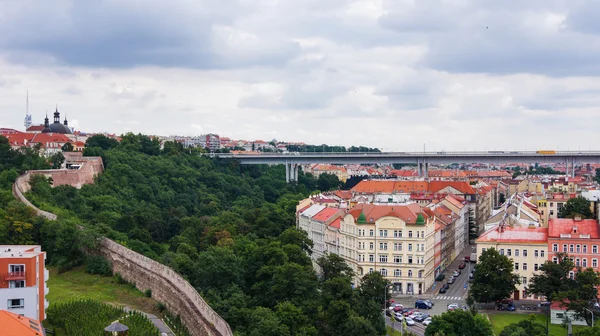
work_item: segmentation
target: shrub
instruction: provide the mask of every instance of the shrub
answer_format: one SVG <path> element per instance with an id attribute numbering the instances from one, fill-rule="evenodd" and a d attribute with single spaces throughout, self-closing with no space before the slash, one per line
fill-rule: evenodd
<path id="1" fill-rule="evenodd" d="M 165 304 L 161 302 L 157 302 L 156 305 L 156 307 L 157 311 L 161 313 L 165 311 L 166 309 L 166 308 Z"/>
<path id="2" fill-rule="evenodd" d="M 120 273 L 117 272 L 115 275 L 115 277 L 117 281 L 118 284 L 128 284 L 127 280 L 126 280 L 122 277 Z"/>
<path id="3" fill-rule="evenodd" d="M 144 292 L 145 296 L 149 298 L 152 296 L 152 292 L 151 289 L 146 289 Z"/>
<path id="4" fill-rule="evenodd" d="M 96 274 L 106 276 L 112 276 L 112 268 L 110 262 L 104 258 L 100 256 L 93 256 L 91 255 L 86 258 L 86 267 L 85 271 L 90 274 Z"/>

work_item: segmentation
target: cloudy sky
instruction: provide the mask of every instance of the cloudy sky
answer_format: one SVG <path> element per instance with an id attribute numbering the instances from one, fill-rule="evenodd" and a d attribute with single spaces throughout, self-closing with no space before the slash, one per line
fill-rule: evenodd
<path id="1" fill-rule="evenodd" d="M 22 129 L 27 89 L 34 122 L 42 122 L 47 109 L 50 113 L 56 105 L 80 131 L 99 132 L 194 135 L 211 132 L 239 139 L 271 139 L 347 145 L 360 144 L 391 150 L 438 149 L 454 150 L 531 149 L 587 149 L 600 147 L 600 19 L 600 1 L 566 0 L 286 0 L 80 0 L 74 1 L 0 0 L 0 126 Z"/>

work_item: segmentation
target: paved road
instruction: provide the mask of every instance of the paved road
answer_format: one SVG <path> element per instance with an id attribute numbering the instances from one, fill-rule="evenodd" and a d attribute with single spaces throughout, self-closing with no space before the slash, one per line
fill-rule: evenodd
<path id="1" fill-rule="evenodd" d="M 155 326 L 161 333 L 161 335 L 174 336 L 176 335 L 171 331 L 171 330 L 161 319 L 154 315 L 140 311 L 137 312 L 139 312 L 147 317 Z M 133 309 L 127 306 L 123 309 L 127 312 L 132 311 Z"/>
<path id="2" fill-rule="evenodd" d="M 407 326 L 406 330 L 404 331 L 409 331 L 413 333 L 418 336 L 424 336 L 425 329 L 426 327 L 422 324 L 418 322 L 416 322 L 414 326 Z M 399 331 L 401 330 L 401 323 L 399 322 L 394 322 L 393 324 L 393 328 Z M 388 316 L 385 317 L 386 323 L 388 326 L 392 326 L 392 322 Z"/>

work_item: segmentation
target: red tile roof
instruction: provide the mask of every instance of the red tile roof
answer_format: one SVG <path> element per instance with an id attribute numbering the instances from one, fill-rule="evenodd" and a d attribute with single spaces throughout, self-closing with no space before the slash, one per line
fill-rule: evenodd
<path id="1" fill-rule="evenodd" d="M 327 207 L 322 210 L 312 217 L 312 219 L 317 221 L 324 222 L 337 215 L 341 216 L 342 212 L 341 210 L 336 208 L 331 207 Z"/>
<path id="2" fill-rule="evenodd" d="M 573 219 L 568 219 L 563 218 L 559 219 L 550 219 L 548 224 L 549 228 L 549 238 L 559 238 L 561 234 L 571 234 L 571 238 L 578 238 L 582 235 L 588 235 L 589 233 L 591 239 L 596 239 L 600 238 L 599 226 L 597 221 L 592 219 L 585 219 L 580 221 L 576 221 Z M 577 232 L 576 234 L 572 228 L 577 227 Z"/>
<path id="3" fill-rule="evenodd" d="M 475 191 L 468 182 L 464 181 L 431 181 L 429 185 L 429 191 L 434 193 L 438 192 L 444 188 L 451 187 L 457 190 L 463 194 L 475 194 Z"/>
<path id="4" fill-rule="evenodd" d="M 339 229 L 340 229 L 341 225 L 341 217 L 334 220 L 334 221 L 329 224 L 329 226 Z"/>
<path id="5" fill-rule="evenodd" d="M 30 319 L 26 317 L 3 310 L 0 310 L 0 335 L 5 336 L 41 336 L 45 334 L 43 331 L 43 327 L 40 322 L 34 319 Z"/>
<path id="6" fill-rule="evenodd" d="M 342 199 L 346 200 L 351 199 L 353 195 L 351 191 L 347 190 L 336 190 L 334 193 L 336 196 Z"/>
<path id="7" fill-rule="evenodd" d="M 40 132 L 44 129 L 44 125 L 33 125 L 26 129 L 26 132 Z"/>
<path id="8" fill-rule="evenodd" d="M 546 244 L 548 239 L 548 228 L 542 228 L 536 227 L 534 228 L 515 226 L 516 227 L 504 226 L 502 230 L 497 227 L 492 228 L 482 234 L 476 241 L 478 243 L 487 242 L 510 243 L 534 243 Z"/>
<path id="9" fill-rule="evenodd" d="M 368 223 L 373 223 L 380 218 L 388 216 L 399 218 L 406 222 L 408 224 L 415 224 L 418 213 L 423 213 L 426 220 L 430 217 L 422 207 L 415 203 L 411 204 L 405 205 L 396 205 L 392 206 L 388 205 L 358 204 L 348 212 L 357 220 L 361 213 L 363 211 Z"/>

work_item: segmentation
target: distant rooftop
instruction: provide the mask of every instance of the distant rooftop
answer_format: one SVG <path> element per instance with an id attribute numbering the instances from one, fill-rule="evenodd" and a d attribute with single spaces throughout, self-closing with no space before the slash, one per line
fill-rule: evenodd
<path id="1" fill-rule="evenodd" d="M 41 246 L 37 245 L 0 245 L 0 258 L 12 258 L 10 257 L 19 258 L 23 258 L 23 257 L 27 258 L 37 256 L 42 253 Z"/>
<path id="2" fill-rule="evenodd" d="M 541 228 L 537 227 L 533 228 L 514 226 L 516 227 L 505 226 L 501 229 L 497 226 L 496 226 L 483 233 L 476 241 L 478 243 L 486 243 L 490 242 L 505 243 L 521 243 L 546 244 L 548 237 L 548 228 Z"/>

